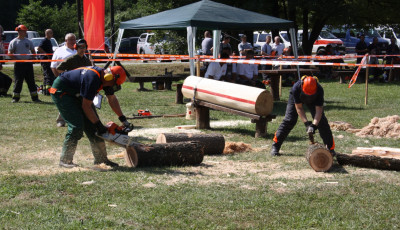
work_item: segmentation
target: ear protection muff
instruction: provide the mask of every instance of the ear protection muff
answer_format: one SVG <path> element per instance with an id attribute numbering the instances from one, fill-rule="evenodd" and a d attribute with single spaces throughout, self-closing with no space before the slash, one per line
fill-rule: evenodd
<path id="1" fill-rule="evenodd" d="M 302 83 L 306 77 L 309 77 L 309 76 L 305 75 L 304 74 L 301 78 Z M 310 76 L 311 77 L 313 77 L 317 82 L 318 83 L 319 83 L 319 79 L 315 76 Z"/>
<path id="2" fill-rule="evenodd" d="M 104 75 L 104 80 L 106 81 L 110 81 L 114 80 L 114 77 L 112 73 L 108 73 Z"/>
<path id="3" fill-rule="evenodd" d="M 111 81 L 115 79 L 116 80 L 121 76 L 118 74 L 113 75 L 111 72 L 111 69 L 110 68 L 106 69 L 110 72 L 104 75 L 105 82 L 106 81 Z"/>

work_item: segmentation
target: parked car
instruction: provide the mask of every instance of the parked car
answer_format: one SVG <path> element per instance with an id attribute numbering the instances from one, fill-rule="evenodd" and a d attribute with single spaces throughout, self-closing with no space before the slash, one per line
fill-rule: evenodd
<path id="1" fill-rule="evenodd" d="M 139 37 L 138 41 L 137 42 L 137 53 L 140 54 L 156 54 L 156 46 L 160 45 L 168 40 L 168 38 L 166 38 L 162 41 L 158 42 L 155 44 L 153 44 L 150 42 L 151 38 L 154 34 L 155 33 L 142 33 Z M 159 54 L 167 54 L 168 52 L 169 51 L 164 51 L 161 47 L 161 51 L 157 52 Z"/>
<path id="2" fill-rule="evenodd" d="M 349 29 L 345 30 L 344 28 L 335 28 L 330 31 L 344 42 L 346 49 L 346 53 L 355 53 L 355 47 L 359 40 L 360 35 L 363 34 L 365 35 L 365 41 L 367 45 L 371 44 L 374 37 L 378 37 L 378 46 L 381 50 L 383 54 L 385 53 L 387 48 L 389 44 L 385 39 L 383 39 L 375 29 L 363 30 Z"/>
<path id="3" fill-rule="evenodd" d="M 389 27 L 378 27 L 376 29 L 383 39 L 387 40 L 390 45 L 391 41 L 392 36 L 393 37 L 398 41 L 396 43 L 399 47 L 400 43 L 400 33 L 396 33 L 393 28 Z"/>
<path id="4" fill-rule="evenodd" d="M 343 55 L 346 51 L 345 45 L 344 45 L 343 41 L 338 38 L 333 34 L 326 30 L 322 30 L 319 35 L 317 39 L 314 43 L 313 46 L 312 53 L 318 53 L 319 50 L 324 48 L 328 45 L 330 45 L 335 48 L 336 47 L 338 51 Z M 299 29 L 298 34 L 300 40 L 301 40 L 303 35 L 303 31 Z"/>
<path id="5" fill-rule="evenodd" d="M 137 54 L 137 45 L 139 37 L 131 37 L 127 38 L 123 38 L 121 41 L 119 49 L 119 53 L 126 53 L 133 54 Z"/>
<path id="6" fill-rule="evenodd" d="M 10 41 L 17 37 L 18 36 L 18 32 L 16 31 L 4 31 L 4 35 L 5 39 L 4 42 L 4 46 L 5 54 L 9 53 L 8 52 L 8 48 Z M 27 38 L 29 39 L 36 38 L 40 37 L 38 33 L 39 32 L 33 31 L 27 31 Z"/>
<path id="7" fill-rule="evenodd" d="M 35 48 L 36 54 L 38 51 L 38 47 L 43 39 L 44 39 L 44 37 L 41 37 L 37 38 L 32 38 L 31 40 Z M 58 47 L 58 44 L 56 40 L 53 38 L 51 38 L 52 48 L 54 52 Z"/>

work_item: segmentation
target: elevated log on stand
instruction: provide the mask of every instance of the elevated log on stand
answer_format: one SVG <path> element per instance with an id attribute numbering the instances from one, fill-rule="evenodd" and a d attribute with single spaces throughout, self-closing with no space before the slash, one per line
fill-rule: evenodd
<path id="1" fill-rule="evenodd" d="M 351 154 L 337 154 L 337 159 L 339 164 L 344 165 L 352 165 L 358 167 L 371 168 L 375 169 L 390 170 L 400 171 L 400 149 L 394 148 L 375 147 L 371 148 L 363 148 L 358 147 L 358 148 L 353 150 Z"/>
<path id="2" fill-rule="evenodd" d="M 324 145 L 318 144 L 310 144 L 307 151 L 305 156 L 311 167 L 317 172 L 327 172 L 332 166 L 333 162 L 333 158 L 330 152 Z"/>
<path id="3" fill-rule="evenodd" d="M 156 143 L 169 143 L 178 142 L 195 141 L 200 143 L 204 148 L 204 155 L 209 155 L 222 154 L 225 146 L 225 140 L 222 134 L 203 134 L 181 133 L 161 133 L 157 138 Z"/>
<path id="4" fill-rule="evenodd" d="M 128 166 L 133 167 L 156 166 L 176 166 L 195 165 L 199 165 L 202 161 L 204 156 L 203 151 L 203 147 L 200 143 L 196 142 L 176 142 L 172 143 L 163 144 L 141 145 L 135 145 L 126 147 L 126 152 L 125 159 Z"/>

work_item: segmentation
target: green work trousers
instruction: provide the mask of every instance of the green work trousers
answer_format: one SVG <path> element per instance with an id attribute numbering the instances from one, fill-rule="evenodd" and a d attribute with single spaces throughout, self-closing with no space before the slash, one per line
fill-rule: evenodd
<path id="1" fill-rule="evenodd" d="M 94 125 L 86 116 L 82 108 L 82 98 L 72 95 L 67 92 L 68 89 L 63 89 L 62 83 L 58 77 L 54 82 L 53 87 L 58 90 L 51 96 L 58 109 L 62 117 L 65 121 L 68 127 L 68 131 L 65 137 L 60 160 L 65 163 L 72 163 L 73 157 L 75 153 L 78 141 L 83 137 L 83 131 L 86 135 L 88 137 L 94 158 L 94 163 L 99 164 L 105 162 L 107 159 L 107 155 L 105 141 L 95 135 L 96 130 Z"/>

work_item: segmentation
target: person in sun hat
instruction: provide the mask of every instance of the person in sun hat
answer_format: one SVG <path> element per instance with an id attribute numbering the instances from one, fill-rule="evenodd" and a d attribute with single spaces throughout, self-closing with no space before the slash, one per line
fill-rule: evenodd
<path id="1" fill-rule="evenodd" d="M 271 156 L 277 156 L 281 155 L 279 151 L 284 141 L 296 124 L 299 116 L 306 128 L 306 133 L 314 133 L 318 129 L 323 142 L 330 151 L 333 157 L 336 155 L 335 148 L 335 144 L 331 130 L 326 117 L 323 111 L 324 97 L 324 91 L 317 78 L 312 76 L 303 76 L 301 80 L 297 81 L 293 86 L 290 92 L 289 99 L 287 105 L 285 116 L 274 136 L 271 151 Z M 304 103 L 307 106 L 311 113 L 312 121 L 308 120 L 303 107 Z"/>
<path id="2" fill-rule="evenodd" d="M 107 128 L 103 125 L 98 116 L 95 108 L 93 102 L 94 97 L 100 90 L 104 90 L 109 105 L 122 123 L 124 127 L 130 130 L 133 129 L 133 125 L 127 121 L 127 119 L 123 114 L 117 98 L 114 94 L 126 80 L 126 71 L 120 66 L 115 66 L 105 69 L 94 66 L 88 66 L 61 73 L 55 80 L 50 91 L 51 96 L 61 115 L 67 124 L 68 130 L 65 137 L 59 164 L 62 167 L 70 168 L 77 167 L 73 162 L 73 158 L 78 142 L 83 136 L 83 131 L 88 137 L 94 158 L 94 164 L 105 164 L 114 167 L 119 165 L 108 159 L 104 140 L 96 136 L 107 132 Z"/>

